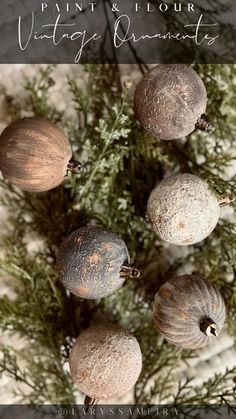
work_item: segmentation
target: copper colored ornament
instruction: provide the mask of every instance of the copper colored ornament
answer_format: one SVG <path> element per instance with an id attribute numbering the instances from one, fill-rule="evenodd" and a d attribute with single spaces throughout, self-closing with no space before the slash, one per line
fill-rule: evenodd
<path id="1" fill-rule="evenodd" d="M 210 283 L 197 274 L 175 277 L 164 283 L 156 295 L 153 309 L 154 313 L 154 321 L 159 331 L 169 343 L 186 348 L 194 349 L 201 348 L 214 341 L 221 331 L 223 327 L 226 313 L 224 301 L 219 291 Z"/>
<path id="2" fill-rule="evenodd" d="M 171 140 L 180 138 L 188 135 L 197 128 L 206 131 L 211 131 L 212 127 L 205 114 L 207 103 L 207 95 L 205 87 L 202 81 L 196 72 L 188 66 L 180 64 L 165 64 L 163 65 L 159 64 L 148 71 L 140 80 L 136 88 L 134 98 L 134 110 L 136 118 L 145 129 L 152 134 L 157 137 L 164 140 Z"/>
<path id="3" fill-rule="evenodd" d="M 90 328 L 81 333 L 74 344 L 70 353 L 69 360 L 70 371 L 73 380 L 79 389 L 87 396 L 85 400 L 85 404 L 92 404 L 96 400 L 103 399 L 103 400 L 120 397 L 129 391 L 135 384 L 140 374 L 142 366 L 142 356 L 139 344 L 135 337 L 131 335 L 128 331 L 118 326 L 110 324 L 106 325 L 101 324 Z"/>
<path id="4" fill-rule="evenodd" d="M 35 118 L 25 118 L 12 123 L 4 130 L 0 137 L 0 169 L 4 177 L 16 186 L 26 191 L 37 192 L 47 191 L 56 187 L 62 183 L 66 175 L 68 170 L 77 171 L 80 164 L 71 160 L 72 154 L 72 150 L 68 139 L 62 131 L 55 125 L 45 119 Z"/>

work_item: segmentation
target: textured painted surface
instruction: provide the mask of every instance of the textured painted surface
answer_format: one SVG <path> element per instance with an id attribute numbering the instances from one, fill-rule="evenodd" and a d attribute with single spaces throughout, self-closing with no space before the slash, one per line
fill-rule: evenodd
<path id="1" fill-rule="evenodd" d="M 231 368 L 236 365 L 236 355 L 233 338 L 228 335 L 225 328 L 217 339 L 212 339 L 210 344 L 204 348 L 198 351 L 197 356 L 188 360 L 188 363 L 181 361 L 178 370 L 173 381 L 173 393 L 178 390 L 179 380 L 184 383 L 187 378 L 193 378 L 192 385 L 201 386 L 204 381 L 214 377 L 215 373 L 225 373 L 226 368 Z M 56 104 L 57 109 L 70 117 L 77 117 L 71 95 L 68 91 L 67 86 L 67 76 L 73 77 L 81 88 L 83 88 L 85 80 L 83 69 L 81 65 L 60 65 L 55 69 L 56 84 L 52 89 L 50 97 L 50 103 Z M 30 76 L 35 76 L 40 66 L 38 65 L 1 65 L 1 79 L 8 93 L 24 102 L 25 94 L 23 87 L 24 81 L 24 77 Z M 14 393 L 18 390 L 26 391 L 25 385 L 12 379 L 4 372 L 0 379 L 0 402 L 3 404 L 22 403 L 22 398 Z M 6 344 L 19 350 L 25 350 L 27 344 L 19 343 L 19 336 L 10 334 L 6 332 L 0 338 L 1 344 Z M 1 132 L 10 121 L 8 112 L 4 105 L 3 92 L 0 95 L 0 126 Z M 140 74 L 136 66 L 119 66 L 124 73 L 123 81 L 128 78 L 139 78 Z M 1 295 L 7 294 L 10 297 L 15 298 L 9 285 L 9 279 L 4 278 L 1 274 L 0 283 L 1 283 L 0 292 Z M 134 403 L 133 390 L 130 391 L 120 398 L 109 399 L 108 403 Z M 169 249 L 178 257 L 183 256 L 188 249 L 187 247 L 170 246 L 166 244 L 167 257 L 170 258 Z M 1 232 L 5 231 L 6 227 L 6 208 L 0 207 L 1 221 Z M 227 218 L 232 215 L 232 209 L 226 207 L 221 210 L 223 215 Z M 30 239 L 30 247 L 38 248 L 39 245 L 36 238 L 34 237 Z M 77 404 L 83 403 L 83 396 L 78 390 L 77 397 Z M 230 178 L 235 175 L 235 166 L 231 167 L 229 175 Z M 154 400 L 155 403 L 160 403 L 159 395 L 157 394 Z M 30 116 L 23 108 L 21 116 Z M 153 379 L 151 379 L 147 385 L 153 385 Z M 172 398 L 166 400 L 166 403 L 172 403 Z M 161 369 L 160 378 L 164 375 Z M 66 363 L 65 368 L 70 368 Z"/>
<path id="2" fill-rule="evenodd" d="M 60 279 L 66 288 L 79 297 L 89 299 L 95 299 L 102 298 L 111 294 L 121 287 L 124 281 L 120 274 L 121 268 L 124 262 L 129 262 L 129 255 L 128 250 L 124 242 L 115 234 L 107 230 L 100 227 L 91 226 L 87 226 L 73 232 L 61 245 L 58 253 L 57 262 L 57 267 L 60 275 Z"/>
<path id="3" fill-rule="evenodd" d="M 63 182 L 67 169 L 67 165 L 72 155 L 72 151 L 69 141 L 61 130 L 56 126 L 46 120 L 35 118 L 26 118 L 13 123 L 4 130 L 0 137 L 0 168 L 4 177 L 17 186 L 26 191 L 39 192 L 50 190 Z"/>
<path id="4" fill-rule="evenodd" d="M 164 240 L 172 244 L 181 245 L 190 245 L 201 241 L 207 237 L 214 229 L 218 221 L 220 213 L 220 208 L 216 196 L 210 189 L 207 183 L 197 176 L 190 174 L 181 174 L 168 177 L 158 184 L 151 193 L 148 201 L 147 210 L 149 218 L 153 226 L 154 231 Z"/>
<path id="5" fill-rule="evenodd" d="M 200 324 L 204 318 L 210 318 L 216 323 L 218 335 L 223 328 L 225 317 L 225 306 L 223 298 L 217 289 L 210 283 L 204 280 L 199 275 L 185 275 L 171 279 L 164 284 L 156 295 L 154 305 L 154 322 L 160 332 L 166 340 L 175 345 L 193 349 L 203 347 L 218 337 L 212 336 L 206 336 L 200 329 Z"/>
<path id="6" fill-rule="evenodd" d="M 110 325 L 99 325 L 90 328 L 83 332 L 77 339 L 71 351 L 69 362 L 72 377 L 75 383 L 84 394 L 94 399 L 107 399 L 123 395 L 133 387 L 137 380 L 141 371 L 142 365 L 142 357 L 140 348 L 137 340 L 129 332 L 118 326 Z"/>
<path id="7" fill-rule="evenodd" d="M 152 134 L 163 140 L 171 140 L 188 135 L 195 130 L 195 125 L 200 116 L 205 113 L 207 102 L 207 95 L 205 87 L 202 81 L 194 70 L 187 66 L 179 64 L 180 65 L 157 65 L 146 73 L 137 85 L 134 98 L 134 105 L 135 115 L 137 119 L 144 128 Z"/>

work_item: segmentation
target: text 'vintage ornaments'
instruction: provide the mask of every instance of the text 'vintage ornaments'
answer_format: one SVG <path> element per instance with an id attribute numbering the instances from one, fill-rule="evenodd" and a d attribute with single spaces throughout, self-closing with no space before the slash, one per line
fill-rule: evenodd
<path id="1" fill-rule="evenodd" d="M 71 375 L 75 383 L 78 387 L 89 399 L 94 400 L 116 398 L 121 396 L 130 390 L 135 384 L 140 374 L 142 366 L 142 356 L 139 344 L 135 337 L 130 334 L 127 330 L 115 325 L 104 325 L 100 324 L 89 328 L 83 332 L 77 339 L 70 352 L 69 363 Z"/>
<path id="2" fill-rule="evenodd" d="M 142 78 L 137 85 L 134 98 L 134 109 L 136 118 L 147 131 L 161 139 L 166 140 L 172 140 L 186 136 L 193 132 L 196 128 L 208 131 L 211 131 L 211 126 L 205 114 L 207 103 L 207 95 L 205 87 L 202 81 L 195 71 L 189 67 L 181 64 L 173 65 L 158 65 L 149 70 Z"/>
<path id="3" fill-rule="evenodd" d="M 79 168 L 79 163 L 71 160 L 72 152 L 69 141 L 63 132 L 57 126 L 46 120 L 38 118 L 25 118 L 12 123 L 3 132 L 0 137 L 0 169 L 4 177 L 15 185 L 25 191 L 38 192 L 47 191 L 56 187 L 62 183 L 68 170 L 75 171 Z"/>
<path id="4" fill-rule="evenodd" d="M 66 238 L 60 247 L 57 258 L 57 268 L 60 275 L 60 279 L 65 287 L 72 293 L 82 298 L 89 299 L 96 299 L 105 297 L 111 294 L 121 287 L 126 278 L 139 277 L 139 271 L 135 268 L 129 265 L 129 253 L 124 241 L 112 232 L 103 228 L 95 226 L 87 226 L 75 231 Z"/>
<path id="5" fill-rule="evenodd" d="M 180 174 L 173 175 L 163 180 L 154 188 L 149 197 L 147 207 L 147 212 L 155 232 L 163 240 L 176 245 L 191 245 L 201 241 L 207 237 L 214 229 L 218 221 L 220 213 L 220 203 L 215 194 L 204 180 L 192 174 Z"/>
<path id="6" fill-rule="evenodd" d="M 194 274 L 176 277 L 171 279 L 164 284 L 156 295 L 154 305 L 154 321 L 158 329 L 168 342 L 178 346 L 195 349 L 203 347 L 212 341 L 222 330 L 225 318 L 225 306 L 224 301 L 219 291 L 210 283 L 201 278 L 199 275 Z"/>

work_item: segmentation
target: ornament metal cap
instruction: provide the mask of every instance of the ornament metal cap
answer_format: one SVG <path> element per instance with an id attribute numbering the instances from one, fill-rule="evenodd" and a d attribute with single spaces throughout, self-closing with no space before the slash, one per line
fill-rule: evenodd
<path id="1" fill-rule="evenodd" d="M 206 335 L 210 337 L 213 336 L 218 337 L 218 332 L 216 323 L 211 319 L 209 318 L 205 318 L 201 321 L 200 326 L 200 330 Z"/>

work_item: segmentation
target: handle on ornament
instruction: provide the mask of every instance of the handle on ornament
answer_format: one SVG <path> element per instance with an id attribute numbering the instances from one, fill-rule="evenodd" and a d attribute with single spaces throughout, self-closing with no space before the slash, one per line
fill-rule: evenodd
<path id="1" fill-rule="evenodd" d="M 99 401 L 96 399 L 94 399 L 86 395 L 85 399 L 84 400 L 84 404 L 86 412 L 88 412 L 90 406 L 91 406 L 97 403 Z"/>
<path id="2" fill-rule="evenodd" d="M 218 201 L 221 208 L 222 207 L 229 205 L 233 202 L 234 202 L 236 197 L 235 196 L 233 193 L 225 193 L 221 195 L 220 196 Z"/>
<path id="3" fill-rule="evenodd" d="M 73 174 L 77 174 L 83 172 L 85 168 L 83 164 L 73 159 L 71 159 L 68 164 L 67 167 L 67 171 L 69 171 L 73 173 Z"/>
<path id="4" fill-rule="evenodd" d="M 204 317 L 200 323 L 200 328 L 201 332 L 205 334 L 206 335 L 212 337 L 210 336 L 218 337 L 218 332 L 216 323 L 211 319 L 206 317 L 205 318 Z"/>
<path id="5" fill-rule="evenodd" d="M 209 120 L 208 116 L 206 114 L 202 114 L 200 118 L 198 119 L 196 125 L 195 123 L 195 128 L 206 132 L 211 133 L 213 132 L 214 128 L 210 121 Z"/>
<path id="6" fill-rule="evenodd" d="M 135 279 L 139 277 L 140 275 L 140 271 L 135 267 L 128 264 L 123 264 L 120 271 L 120 275 L 122 278 L 126 278 Z"/>

